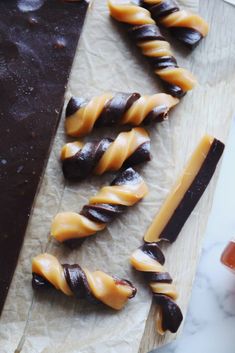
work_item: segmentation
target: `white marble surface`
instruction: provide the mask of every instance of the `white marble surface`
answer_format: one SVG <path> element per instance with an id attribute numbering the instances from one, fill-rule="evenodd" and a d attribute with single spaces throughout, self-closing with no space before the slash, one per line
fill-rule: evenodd
<path id="1" fill-rule="evenodd" d="M 228 242 L 235 234 L 235 119 L 232 125 L 229 139 L 226 148 L 223 162 L 214 200 L 212 211 L 209 219 L 202 252 L 193 289 L 189 310 L 186 318 L 182 335 L 173 343 L 153 352 L 156 353 L 235 353 L 235 276 L 226 269 L 220 262 L 220 256 L 224 248 Z"/>

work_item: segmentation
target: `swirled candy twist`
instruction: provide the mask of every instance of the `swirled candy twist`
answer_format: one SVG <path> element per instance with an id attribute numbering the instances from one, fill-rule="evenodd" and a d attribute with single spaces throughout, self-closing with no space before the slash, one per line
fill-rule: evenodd
<path id="1" fill-rule="evenodd" d="M 90 174 L 100 175 L 108 171 L 116 171 L 124 167 L 132 166 L 150 160 L 150 139 L 148 133 L 142 128 L 134 128 L 130 131 L 120 133 L 115 140 L 108 138 L 104 138 L 98 141 L 90 142 L 83 144 L 78 141 L 65 144 L 61 151 L 62 167 L 64 176 L 69 179 L 77 180 L 81 180 L 85 178 Z"/>
<path id="2" fill-rule="evenodd" d="M 188 91 L 193 89 L 196 83 L 196 79 L 194 77 L 188 70 L 179 67 L 176 60 L 171 51 L 170 45 L 162 35 L 154 20 L 151 18 L 151 14 L 148 10 L 133 3 L 129 0 L 108 0 L 108 3 L 111 16 L 116 20 L 124 24 L 137 46 L 141 49 L 142 53 L 153 66 L 155 74 L 158 75 L 167 91 L 170 94 L 177 97 L 181 97 Z"/>
<path id="3" fill-rule="evenodd" d="M 165 261 L 163 253 L 156 243 L 149 243 L 143 245 L 132 254 L 130 261 L 133 267 L 138 271 L 142 272 L 152 291 L 155 301 L 158 306 L 157 314 L 156 327 L 159 334 L 163 335 L 168 330 L 173 333 L 177 331 L 183 319 L 181 311 L 175 301 L 178 296 L 176 289 L 169 274 L 163 266 Z"/>
<path id="4" fill-rule="evenodd" d="M 85 299 L 93 303 L 98 303 L 100 302 L 116 310 L 122 309 L 128 300 L 134 297 L 136 293 L 136 288 L 127 280 L 111 276 L 103 272 L 99 271 L 92 272 L 87 269 L 83 269 L 77 264 L 72 265 L 66 264 L 61 265 L 55 256 L 46 253 L 43 253 L 32 259 L 32 285 L 34 289 L 47 288 L 53 287 L 61 291 L 66 295 L 70 296 L 74 296 L 78 299 Z"/>
<path id="5" fill-rule="evenodd" d="M 169 29 L 172 34 L 179 40 L 188 46 L 194 48 L 200 41 L 204 37 L 208 34 L 209 28 L 208 23 L 200 16 L 187 10 L 180 10 L 177 4 L 174 0 L 142 0 L 142 4 L 150 11 L 152 16 L 157 23 Z"/>
<path id="6" fill-rule="evenodd" d="M 127 125 L 137 126 L 141 124 L 147 124 L 153 122 L 160 122 L 168 118 L 168 111 L 180 101 L 170 95 L 162 93 L 151 95 L 141 95 L 138 93 L 105 93 L 94 97 L 88 101 L 82 98 L 78 98 L 72 97 L 69 102 L 66 109 L 66 116 L 65 125 L 66 133 L 71 136 L 83 136 L 89 134 L 94 128 L 99 127 L 122 125 Z"/>
<path id="7" fill-rule="evenodd" d="M 57 214 L 52 223 L 51 230 L 51 235 L 60 242 L 64 242 L 71 247 L 74 247 L 81 244 L 81 243 L 85 238 L 94 234 L 99 231 L 103 230 L 107 225 L 109 223 L 113 221 L 115 217 L 126 211 L 127 207 L 132 206 L 142 199 L 147 193 L 148 189 L 144 181 L 140 175 L 131 168 L 128 169 L 120 173 L 109 186 L 103 186 L 96 195 L 90 198 L 88 205 L 85 205 L 80 213 L 70 212 L 65 212 Z"/>

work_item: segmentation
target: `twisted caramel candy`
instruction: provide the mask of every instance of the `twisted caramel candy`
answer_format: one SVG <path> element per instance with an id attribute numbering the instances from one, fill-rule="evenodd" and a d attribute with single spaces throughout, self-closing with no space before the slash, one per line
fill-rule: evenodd
<path id="1" fill-rule="evenodd" d="M 174 36 L 179 40 L 193 49 L 200 41 L 200 40 L 208 34 L 209 28 L 208 24 L 202 17 L 187 10 L 180 10 L 177 4 L 174 0 L 142 0 L 143 5 L 150 11 L 152 16 L 156 22 L 160 24 L 169 29 Z"/>
<path id="2" fill-rule="evenodd" d="M 182 321 L 183 317 L 180 309 L 175 302 L 178 296 L 176 289 L 169 274 L 163 266 L 165 261 L 163 253 L 156 243 L 149 243 L 143 245 L 133 253 L 130 259 L 131 265 L 138 271 L 142 272 L 150 287 L 158 307 L 156 325 L 158 333 L 162 335 L 168 330 L 173 333 L 177 331 Z"/>
<path id="3" fill-rule="evenodd" d="M 167 119 L 169 110 L 176 105 L 179 101 L 171 96 L 163 93 L 151 95 L 152 96 L 141 96 L 137 93 L 118 93 L 114 94 L 108 93 L 104 93 L 103 95 L 97 96 L 88 101 L 81 98 L 76 98 L 72 97 L 69 102 L 66 109 L 66 116 L 65 125 L 66 133 L 71 136 L 82 136 L 89 133 L 96 127 L 113 126 L 119 124 L 127 124 L 137 126 L 143 123 L 160 122 Z"/>
<path id="4" fill-rule="evenodd" d="M 104 138 L 99 141 L 89 142 L 84 145 L 82 143 L 78 142 L 67 143 L 62 149 L 61 157 L 63 165 L 63 172 L 65 177 L 71 179 L 76 179 L 80 180 L 85 178 L 92 173 L 98 175 L 100 175 L 108 171 L 116 171 L 123 167 L 129 167 L 150 160 L 150 139 L 148 133 L 142 128 L 135 128 L 130 131 L 120 133 L 115 140 L 106 138 Z"/>
<path id="5" fill-rule="evenodd" d="M 148 192 L 147 186 L 141 176 L 131 168 L 128 169 L 120 173 L 113 181 L 110 186 L 105 186 L 94 196 L 89 199 L 89 204 L 84 206 L 80 214 L 73 212 L 65 212 L 57 214 L 52 223 L 51 230 L 51 235 L 60 242 L 66 242 L 66 244 L 72 247 L 81 244 L 85 237 L 92 235 L 106 227 L 108 223 L 112 222 L 117 215 L 122 213 L 129 207 L 135 204 L 143 198 Z"/>
<path id="6" fill-rule="evenodd" d="M 34 289 L 53 287 L 61 291 L 66 295 L 70 296 L 74 296 L 78 299 L 85 299 L 91 302 L 96 303 L 101 302 L 110 307 L 116 310 L 119 310 L 123 308 L 127 301 L 135 296 L 137 290 L 132 284 L 132 283 L 124 279 L 117 278 L 100 271 L 91 272 L 87 269 L 83 269 L 77 264 L 72 265 L 66 264 L 61 265 L 57 259 L 57 258 L 49 254 L 45 253 L 37 256 L 32 260 L 32 272 L 33 276 L 32 281 L 32 285 Z"/>
<path id="7" fill-rule="evenodd" d="M 181 97 L 189 90 L 193 89 L 196 83 L 194 76 L 190 72 L 185 69 L 178 67 L 177 62 L 173 55 L 169 44 L 162 35 L 154 20 L 152 19 L 149 11 L 148 10 L 130 2 L 130 0 L 108 0 L 110 13 L 113 18 L 127 25 L 127 29 L 133 39 L 141 50 L 143 55 L 147 57 L 151 64 L 153 65 L 154 71 L 160 78 L 165 87 L 170 94 L 177 97 Z"/>

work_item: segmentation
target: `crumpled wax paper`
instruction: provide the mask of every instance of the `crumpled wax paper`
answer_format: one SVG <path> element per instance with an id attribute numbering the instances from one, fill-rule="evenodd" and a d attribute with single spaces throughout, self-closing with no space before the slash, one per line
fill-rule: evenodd
<path id="1" fill-rule="evenodd" d="M 48 238 L 52 218 L 60 211 L 79 211 L 87 201 L 102 185 L 109 184 L 115 175 L 109 174 L 99 177 L 92 177 L 81 183 L 73 185 L 63 179 L 59 158 L 60 150 L 66 139 L 62 119 L 52 149 L 46 170 L 27 231 L 23 247 L 17 268 L 0 321 L 0 353 L 7 353 L 137 353 L 144 330 L 151 303 L 151 296 L 140 274 L 132 270 L 129 264 L 129 255 L 141 244 L 144 233 L 169 191 L 199 139 L 205 131 L 218 132 L 222 138 L 226 133 L 227 116 L 222 116 L 218 123 L 205 103 L 216 93 L 223 93 L 224 85 L 212 85 L 205 93 L 204 86 L 206 81 L 205 68 L 207 64 L 203 62 L 203 46 L 198 48 L 196 54 L 185 54 L 179 51 L 177 56 L 181 65 L 197 73 L 202 83 L 193 93 L 189 93 L 170 115 L 170 119 L 163 123 L 149 127 L 151 138 L 152 161 L 136 168 L 146 180 L 150 191 L 147 197 L 116 220 L 100 233 L 87 239 L 79 249 L 72 251 Z M 96 0 L 91 4 L 74 63 L 66 95 L 66 102 L 72 94 L 89 98 L 96 94 L 111 90 L 115 92 L 121 91 L 130 92 L 135 91 L 145 94 L 151 94 L 161 91 L 158 81 L 139 54 L 137 50 L 133 49 L 118 25 L 111 20 L 104 0 Z M 92 270 L 99 269 L 131 280 L 138 288 L 138 293 L 134 299 L 130 300 L 122 311 L 117 312 L 107 308 L 100 308 L 64 295 L 58 291 L 34 292 L 31 287 L 31 257 L 45 251 L 56 255 L 62 263 L 77 263 Z M 185 313 L 189 297 L 204 226 L 211 204 L 214 184 L 212 183 L 200 206 L 196 208 L 177 242 L 166 250 L 167 265 L 179 288 L 180 297 L 179 302 Z M 152 316 L 150 326 L 143 340 L 148 340 L 150 347 L 156 346 L 172 339 L 172 335 L 167 335 L 165 339 L 160 339 L 155 332 L 155 322 Z M 96 130 L 87 140 L 103 136 L 116 136 L 121 129 L 111 129 Z M 225 129 L 220 131 L 221 123 Z M 197 103 L 203 101 L 203 106 Z"/>

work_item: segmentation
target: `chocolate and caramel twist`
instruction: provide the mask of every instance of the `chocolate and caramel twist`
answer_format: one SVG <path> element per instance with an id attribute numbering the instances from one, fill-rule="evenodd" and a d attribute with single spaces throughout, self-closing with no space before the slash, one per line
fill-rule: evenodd
<path id="1" fill-rule="evenodd" d="M 181 97 L 188 91 L 194 88 L 196 81 L 193 75 L 188 70 L 179 67 L 176 60 L 171 51 L 170 45 L 162 35 L 154 20 L 151 17 L 150 12 L 146 9 L 130 2 L 130 0 L 108 0 L 108 3 L 111 16 L 118 21 L 126 25 L 128 33 L 130 34 L 136 44 L 141 50 L 143 54 L 153 66 L 155 74 L 158 75 L 166 89 L 170 94 L 177 97 Z"/>
<path id="2" fill-rule="evenodd" d="M 99 141 L 88 142 L 83 145 L 80 141 L 65 144 L 62 149 L 61 156 L 63 173 L 66 178 L 75 180 L 81 180 L 85 178 L 90 174 L 100 175 L 108 171 L 116 171 L 124 167 L 132 166 L 150 160 L 150 139 L 148 133 L 142 128 L 134 128 L 130 131 L 120 133 L 115 140 L 108 138 L 104 138 Z"/>
<path id="3" fill-rule="evenodd" d="M 78 299 L 85 299 L 93 303 L 98 303 L 100 302 L 116 310 L 122 309 L 128 300 L 134 297 L 137 291 L 135 287 L 127 280 L 111 276 L 103 272 L 99 271 L 92 272 L 86 269 L 81 268 L 78 264 L 68 265 L 70 264 L 60 264 L 56 257 L 49 254 L 45 253 L 37 256 L 32 260 L 32 285 L 34 289 L 47 288 L 53 287 L 61 291 L 66 295 L 70 296 L 74 296 Z"/>
<path id="4" fill-rule="evenodd" d="M 119 124 L 126 124 L 136 126 L 153 122 L 160 122 L 168 118 L 168 111 L 180 101 L 170 95 L 162 93 L 151 95 L 141 95 L 137 93 L 105 93 L 101 95 L 94 97 L 87 102 L 85 99 L 72 97 L 69 102 L 66 109 L 66 116 L 65 125 L 66 133 L 71 136 L 83 136 L 90 133 L 95 127 L 115 126 Z"/>
<path id="5" fill-rule="evenodd" d="M 65 212 L 57 214 L 52 223 L 51 230 L 51 235 L 60 242 L 64 242 L 71 247 L 74 247 L 81 244 L 81 243 L 85 238 L 102 230 L 120 214 L 124 212 L 129 207 L 135 204 L 143 198 L 147 194 L 148 190 L 147 186 L 141 176 L 131 168 L 128 168 L 117 176 L 109 186 L 102 187 L 98 193 L 89 199 L 89 204 L 84 206 L 82 210 L 79 214 L 74 212 Z"/>
<path id="6" fill-rule="evenodd" d="M 165 258 L 161 250 L 156 243 L 149 243 L 143 245 L 133 253 L 130 259 L 131 265 L 138 271 L 142 272 L 151 289 L 153 296 L 158 307 L 157 314 L 156 327 L 159 334 L 163 335 L 168 330 L 173 333 L 177 331 L 183 319 L 181 311 L 179 307 L 175 302 L 178 296 L 176 288 L 171 277 L 164 267 Z"/>
<path id="7" fill-rule="evenodd" d="M 209 28 L 208 23 L 200 16 L 187 10 L 180 10 L 177 4 L 174 0 L 142 0 L 142 4 L 150 11 L 153 18 L 157 23 L 169 29 L 172 34 L 179 40 L 188 46 L 193 49 L 200 41 L 204 37 L 208 34 Z"/>

